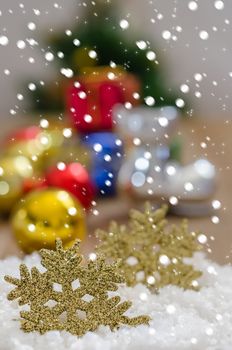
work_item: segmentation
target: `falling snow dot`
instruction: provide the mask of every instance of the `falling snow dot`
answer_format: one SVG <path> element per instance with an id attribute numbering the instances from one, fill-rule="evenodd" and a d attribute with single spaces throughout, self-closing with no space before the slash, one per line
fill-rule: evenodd
<path id="1" fill-rule="evenodd" d="M 147 281 L 148 284 L 153 285 L 155 284 L 155 277 L 153 276 L 148 276 Z"/>
<path id="2" fill-rule="evenodd" d="M 130 110 L 132 108 L 132 104 L 129 102 L 127 102 L 124 104 L 126 109 Z"/>
<path id="3" fill-rule="evenodd" d="M 220 209 L 221 207 L 221 202 L 218 200 L 213 200 L 212 203 L 212 207 L 216 210 Z"/>
<path id="4" fill-rule="evenodd" d="M 139 138 L 135 138 L 133 139 L 133 143 L 136 147 L 137 146 L 141 145 L 141 140 Z"/>
<path id="5" fill-rule="evenodd" d="M 65 128 L 63 131 L 63 136 L 66 138 L 70 138 L 72 135 L 72 129 L 69 128 Z"/>
<path id="6" fill-rule="evenodd" d="M 168 266 L 170 264 L 170 260 L 168 256 L 166 255 L 161 255 L 159 258 L 160 265 L 161 264 L 165 266 Z"/>
<path id="7" fill-rule="evenodd" d="M 147 47 L 147 43 L 145 41 L 141 40 L 136 42 L 137 47 L 141 50 L 145 50 Z"/>
<path id="8" fill-rule="evenodd" d="M 17 94 L 17 99 L 21 101 L 22 101 L 24 97 L 23 96 L 22 94 Z"/>
<path id="9" fill-rule="evenodd" d="M 33 9 L 33 10 L 35 14 L 35 15 L 39 16 L 41 12 L 39 12 L 41 11 L 37 9 Z"/>
<path id="10" fill-rule="evenodd" d="M 196 90 L 195 95 L 197 98 L 201 98 L 202 96 L 201 92 L 197 91 Z"/>
<path id="11" fill-rule="evenodd" d="M 151 96 L 147 96 L 145 99 L 145 103 L 149 106 L 153 106 L 155 103 L 155 99 Z"/>
<path id="12" fill-rule="evenodd" d="M 77 209 L 74 207 L 70 207 L 68 210 L 69 215 L 74 216 L 77 214 Z"/>
<path id="13" fill-rule="evenodd" d="M 66 168 L 66 166 L 64 162 L 59 162 L 57 165 L 57 169 L 61 171 L 64 171 Z"/>
<path id="14" fill-rule="evenodd" d="M 91 52 L 90 50 L 88 54 L 90 58 L 95 59 L 97 56 L 97 52 L 93 50 L 91 50 Z"/>
<path id="15" fill-rule="evenodd" d="M 202 234 L 200 234 L 197 238 L 198 242 L 202 244 L 206 244 L 207 243 L 207 239 L 206 235 Z"/>
<path id="16" fill-rule="evenodd" d="M 109 72 L 108 75 L 107 73 L 108 79 L 113 80 L 114 80 L 116 76 L 115 75 L 113 72 Z"/>
<path id="17" fill-rule="evenodd" d="M 30 23 L 29 22 L 27 26 L 28 28 L 28 29 L 33 31 L 34 29 L 35 31 L 36 27 L 35 23 L 31 22 Z"/>
<path id="18" fill-rule="evenodd" d="M 119 24 L 122 29 L 124 30 L 128 28 L 129 27 L 129 23 L 126 19 L 122 19 Z"/>
<path id="19" fill-rule="evenodd" d="M 169 314 L 173 314 L 177 311 L 176 310 L 175 306 L 170 304 L 170 306 L 169 304 L 166 308 L 167 313 Z"/>
<path id="20" fill-rule="evenodd" d="M 9 69 L 5 69 L 4 72 L 5 75 L 10 75 L 10 70 Z"/>
<path id="21" fill-rule="evenodd" d="M 197 2 L 193 1 L 190 1 L 188 4 L 188 8 L 192 11 L 196 11 L 198 7 L 198 6 Z"/>
<path id="22" fill-rule="evenodd" d="M 10 113 L 11 115 L 15 115 L 16 113 L 16 111 L 14 109 L 10 109 Z"/>
<path id="23" fill-rule="evenodd" d="M 101 144 L 97 143 L 95 144 L 94 144 L 93 148 L 95 152 L 101 152 L 103 148 Z"/>
<path id="24" fill-rule="evenodd" d="M 89 258 L 91 261 L 95 261 L 97 259 L 97 255 L 95 253 L 91 253 L 89 254 Z"/>
<path id="25" fill-rule="evenodd" d="M 34 91 L 36 90 L 36 85 L 34 83 L 30 83 L 28 86 L 29 90 Z"/>
<path id="26" fill-rule="evenodd" d="M 3 35 L 4 36 L 0 36 L 0 45 L 5 46 L 9 43 L 9 41 L 7 37 Z"/>
<path id="27" fill-rule="evenodd" d="M 168 40 L 171 38 L 171 32 L 167 30 L 166 30 L 162 32 L 162 35 L 163 39 Z"/>
<path id="28" fill-rule="evenodd" d="M 209 36 L 208 32 L 204 30 L 203 30 L 199 32 L 199 37 L 203 40 L 207 40 Z"/>
<path id="29" fill-rule="evenodd" d="M 60 51 L 57 53 L 57 56 L 62 59 L 63 57 L 64 59 L 64 53 Z"/>
<path id="30" fill-rule="evenodd" d="M 137 100 L 140 98 L 140 94 L 136 92 L 134 93 L 133 94 L 133 98 Z"/>
<path id="31" fill-rule="evenodd" d="M 189 192 L 193 191 L 194 187 L 192 183 L 190 182 L 188 182 L 184 184 L 184 187 L 187 192 Z"/>
<path id="32" fill-rule="evenodd" d="M 177 205 L 178 204 L 178 200 L 177 197 L 173 196 L 172 195 L 169 199 L 169 203 L 172 205 Z"/>
<path id="33" fill-rule="evenodd" d="M 142 301 L 146 301 L 148 298 L 148 297 L 147 293 L 143 292 L 144 293 L 140 293 L 139 297 Z"/>
<path id="34" fill-rule="evenodd" d="M 45 53 L 45 59 L 50 62 L 51 61 L 53 61 L 54 57 L 53 53 L 49 52 L 46 52 L 48 53 Z"/>
<path id="35" fill-rule="evenodd" d="M 183 84 L 180 86 L 180 90 L 184 93 L 188 93 L 189 91 L 189 86 L 187 84 Z"/>
<path id="36" fill-rule="evenodd" d="M 105 184 L 107 187 L 111 187 L 112 185 L 111 181 L 110 180 L 106 180 L 105 183 Z"/>
<path id="37" fill-rule="evenodd" d="M 176 168 L 174 166 L 170 165 L 168 167 L 167 165 L 166 171 L 169 176 L 174 176 L 176 173 Z"/>
<path id="38" fill-rule="evenodd" d="M 41 127 L 44 128 L 48 128 L 49 124 L 49 123 L 47 119 L 41 119 L 40 124 Z"/>
<path id="39" fill-rule="evenodd" d="M 79 93 L 78 91 L 78 95 L 81 99 L 85 99 L 87 96 L 85 92 L 84 91 L 80 91 Z"/>
<path id="40" fill-rule="evenodd" d="M 211 329 L 210 327 L 206 329 L 206 334 L 209 336 L 213 335 L 213 332 L 214 334 L 212 327 Z"/>
<path id="41" fill-rule="evenodd" d="M 218 10 L 222 10 L 224 7 L 224 2 L 220 0 L 218 0 L 214 2 L 214 7 Z"/>
<path id="42" fill-rule="evenodd" d="M 156 55 L 155 52 L 151 51 L 148 51 L 146 55 L 147 59 L 151 61 L 155 60 L 156 59 Z"/>
<path id="43" fill-rule="evenodd" d="M 67 36 L 71 36 L 72 35 L 72 31 L 70 30 L 66 30 L 65 32 Z"/>
<path id="44" fill-rule="evenodd" d="M 78 39 L 74 39 L 73 42 L 74 45 L 76 46 L 80 46 L 80 40 Z"/>
<path id="45" fill-rule="evenodd" d="M 169 123 L 168 119 L 165 117 L 159 117 L 158 119 L 158 123 L 159 123 L 161 127 L 167 127 Z"/>
<path id="46" fill-rule="evenodd" d="M 61 74 L 62 74 L 68 78 L 69 78 L 73 77 L 73 73 L 74 74 L 72 70 L 73 69 L 67 68 L 61 68 L 61 71 L 60 69 Z"/>
<path id="47" fill-rule="evenodd" d="M 194 280 L 193 279 L 192 283 L 191 283 L 194 288 L 198 288 L 199 286 L 199 285 L 198 281 Z"/>
<path id="48" fill-rule="evenodd" d="M 117 66 L 115 62 L 111 61 L 110 62 L 110 67 L 112 68 L 116 68 Z"/>
<path id="49" fill-rule="evenodd" d="M 217 224 L 220 222 L 219 217 L 215 216 L 214 215 L 211 219 L 212 223 Z"/>
<path id="50" fill-rule="evenodd" d="M 104 159 L 106 162 L 110 162 L 112 159 L 110 155 L 106 154 L 104 157 Z"/>
<path id="51" fill-rule="evenodd" d="M 76 81 L 75 83 L 74 81 L 74 85 L 76 88 L 80 88 L 81 85 L 80 82 Z"/>
<path id="52" fill-rule="evenodd" d="M 26 47 L 26 43 L 22 40 L 18 40 L 20 41 L 17 41 L 17 47 L 20 49 L 24 49 Z"/>
<path id="53" fill-rule="evenodd" d="M 185 103 L 183 99 L 179 98 L 178 99 L 177 98 L 175 102 L 177 107 L 182 108 L 185 106 Z"/>
<path id="54" fill-rule="evenodd" d="M 200 73 L 196 73 L 194 76 L 194 79 L 199 82 L 201 81 L 203 77 L 202 76 Z"/>
<path id="55" fill-rule="evenodd" d="M 87 123 L 91 123 L 92 121 L 92 116 L 88 114 L 87 113 L 84 117 L 84 121 Z"/>
<path id="56" fill-rule="evenodd" d="M 36 228 L 37 227 L 33 224 L 29 224 L 28 226 L 28 230 L 31 232 L 35 232 Z"/>
<path id="57" fill-rule="evenodd" d="M 205 142 L 201 142 L 200 144 L 201 148 L 205 149 L 206 147 L 207 149 L 207 144 Z"/>

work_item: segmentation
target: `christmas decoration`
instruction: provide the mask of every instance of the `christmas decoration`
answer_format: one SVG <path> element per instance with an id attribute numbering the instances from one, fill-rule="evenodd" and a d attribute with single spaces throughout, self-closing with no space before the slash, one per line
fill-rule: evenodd
<path id="1" fill-rule="evenodd" d="M 2 156 L 0 159 L 0 214 L 8 214 L 12 207 L 22 195 L 24 191 L 24 181 L 25 181 L 33 176 L 33 168 L 31 163 L 28 159 L 21 155 L 13 157 L 7 156 Z"/>
<path id="2" fill-rule="evenodd" d="M 45 119 L 41 121 L 41 127 L 33 126 L 26 127 L 12 132 L 7 138 L 4 145 L 4 153 L 11 156 L 22 155 L 30 160 L 37 171 L 43 172 L 47 167 L 57 163 L 59 161 L 79 161 L 84 165 L 89 166 L 90 160 L 90 156 L 87 149 L 81 144 L 77 134 L 76 136 L 70 126 L 64 123 L 52 122 Z"/>
<path id="3" fill-rule="evenodd" d="M 196 233 L 188 233 L 186 221 L 179 227 L 174 226 L 170 228 L 166 227 L 167 223 L 165 217 L 167 210 L 166 205 L 157 211 L 153 211 L 151 205 L 147 203 L 145 207 L 144 213 L 135 210 L 131 210 L 129 224 L 126 226 L 121 226 L 114 222 L 110 226 L 108 231 L 98 230 L 96 234 L 100 241 L 97 250 L 111 261 L 120 259 L 119 271 L 126 278 L 126 282 L 129 286 L 133 286 L 140 282 L 152 289 L 156 290 L 166 285 L 171 284 L 187 289 L 198 290 L 199 286 L 197 279 L 201 276 L 202 272 L 194 270 L 193 266 L 186 264 L 183 258 L 192 257 L 193 253 L 201 248 L 198 242 Z"/>
<path id="4" fill-rule="evenodd" d="M 73 194 L 80 202 L 85 208 L 89 208 L 95 196 L 95 190 L 94 186 L 86 169 L 79 163 L 74 163 L 66 164 L 62 162 L 57 164 L 57 166 L 52 168 L 47 172 L 46 179 L 47 184 L 54 187 L 61 188 Z"/>
<path id="5" fill-rule="evenodd" d="M 56 251 L 41 250 L 41 265 L 47 270 L 41 273 L 35 266 L 30 271 L 25 264 L 20 264 L 20 279 L 8 276 L 4 276 L 6 281 L 17 287 L 8 294 L 8 300 L 19 299 L 19 305 L 29 305 L 30 311 L 20 311 L 21 321 L 21 328 L 26 332 L 38 331 L 42 334 L 48 331 L 55 330 L 64 330 L 78 336 L 82 336 L 89 331 L 95 331 L 100 325 L 109 326 L 112 331 L 124 324 L 132 326 L 136 326 L 142 324 L 148 324 L 149 320 L 149 316 L 139 316 L 131 319 L 123 314 L 131 307 L 132 303 L 128 301 L 121 302 L 120 296 L 109 297 L 107 292 L 116 292 L 118 288 L 118 284 L 123 282 L 123 278 L 117 273 L 117 265 L 107 265 L 103 258 L 98 258 L 94 261 L 89 260 L 87 267 L 81 266 L 82 258 L 79 252 L 79 240 L 74 244 L 72 248 L 64 251 L 61 240 L 56 240 Z M 54 307 L 47 305 L 52 301 L 56 303 Z M 74 285 L 75 281 L 79 281 L 76 287 Z"/>
<path id="6" fill-rule="evenodd" d="M 79 132 L 90 132 L 108 130 L 112 130 L 113 126 L 112 109 L 117 104 L 127 102 L 133 104 L 138 103 L 138 100 L 133 97 L 136 92 L 138 94 L 140 88 L 135 77 L 132 76 L 119 69 L 113 69 L 109 67 L 102 67 L 92 70 L 88 69 L 85 74 L 77 77 L 78 81 L 72 82 L 67 91 L 67 106 L 69 115 L 70 115 L 74 125 Z"/>
<path id="7" fill-rule="evenodd" d="M 4 154 L 11 156 L 17 156 L 22 155 L 27 158 L 32 162 L 33 166 L 37 171 L 41 171 L 44 167 L 46 155 L 46 151 L 47 152 L 51 146 L 51 135 L 47 131 L 40 128 L 36 126 L 31 126 L 24 128 L 20 129 L 13 132 L 7 137 L 4 146 Z"/>
<path id="8" fill-rule="evenodd" d="M 167 106 L 162 108 L 140 107 L 133 108 L 128 110 L 124 107 L 115 107 L 114 114 L 120 134 L 123 136 L 124 141 L 127 146 L 127 155 L 120 170 L 118 179 L 119 187 L 122 191 L 138 198 L 165 198 L 171 205 L 175 206 L 182 201 L 204 201 L 207 206 L 207 200 L 214 194 L 216 179 L 214 165 L 205 159 L 199 159 L 191 164 L 184 166 L 179 162 L 173 159 L 174 143 L 170 144 L 178 125 L 178 110 L 173 107 Z M 192 213 L 192 209 L 185 211 L 185 215 Z"/>
<path id="9" fill-rule="evenodd" d="M 88 147 L 92 153 L 92 164 L 91 177 L 95 185 L 98 190 L 99 194 L 104 195 L 112 195 L 116 194 L 117 186 L 118 173 L 121 166 L 122 162 L 123 149 L 122 142 L 116 134 L 108 132 L 100 132 L 98 133 L 94 133 L 83 135 L 82 140 L 84 144 Z"/>
<path id="10" fill-rule="evenodd" d="M 81 4 L 83 8 L 82 19 L 78 21 L 78 25 L 70 26 L 69 36 L 65 33 L 55 34 L 47 40 L 47 46 L 54 57 L 53 66 L 56 62 L 60 72 L 65 74 L 67 66 L 69 70 L 68 77 L 75 77 L 83 72 L 83 68 L 90 66 L 93 67 L 106 66 L 110 65 L 111 68 L 117 67 L 121 67 L 136 76 L 141 83 L 141 93 L 137 92 L 140 96 L 142 102 L 146 103 L 148 96 L 155 100 L 156 106 L 167 105 L 175 105 L 177 97 L 181 97 L 180 92 L 177 96 L 171 89 L 166 88 L 165 79 L 165 71 L 162 67 L 163 62 L 159 59 L 158 50 L 151 47 L 151 43 L 147 39 L 141 40 L 143 37 L 140 30 L 137 35 L 133 29 L 133 34 L 125 35 L 123 30 L 120 26 L 120 18 L 117 18 L 117 5 L 115 0 L 110 2 L 99 0 L 95 1 L 87 0 L 85 3 Z M 68 78 L 58 78 L 52 83 L 46 82 L 42 85 L 36 84 L 36 88 L 31 92 L 33 100 L 32 107 L 34 111 L 49 111 L 56 112 L 65 110 L 64 87 Z M 141 48 L 141 41 L 143 45 Z"/>
<path id="11" fill-rule="evenodd" d="M 34 191 L 30 193 L 20 201 L 14 210 L 11 221 L 16 240 L 23 251 L 29 253 L 42 248 L 46 248 L 55 249 L 55 238 L 61 238 L 65 247 L 71 246 L 76 238 L 80 238 L 83 239 L 85 235 L 85 214 L 82 207 L 77 200 L 69 193 L 60 189 L 47 188 L 45 189 Z"/>

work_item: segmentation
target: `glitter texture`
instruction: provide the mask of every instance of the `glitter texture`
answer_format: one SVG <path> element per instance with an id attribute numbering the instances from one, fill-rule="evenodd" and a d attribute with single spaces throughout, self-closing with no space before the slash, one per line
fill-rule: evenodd
<path id="1" fill-rule="evenodd" d="M 156 211 L 153 211 L 151 206 L 148 202 L 143 213 L 136 210 L 131 211 L 128 225 L 119 226 L 116 222 L 112 222 L 108 231 L 98 230 L 96 234 L 100 241 L 97 251 L 104 255 L 110 262 L 120 259 L 119 271 L 125 278 L 128 286 L 134 286 L 139 282 L 144 284 L 150 288 L 156 290 L 166 285 L 172 284 L 187 289 L 199 290 L 199 286 L 196 280 L 201 276 L 201 272 L 196 270 L 190 265 L 185 263 L 184 257 L 192 257 L 193 253 L 201 249 L 196 233 L 189 233 L 186 220 L 185 219 L 179 227 L 175 226 L 167 227 L 167 222 L 165 218 L 168 208 L 164 206 Z M 131 257 L 136 258 L 137 263 L 131 264 Z"/>
<path id="2" fill-rule="evenodd" d="M 80 241 L 77 241 L 73 247 L 67 250 L 63 249 L 61 241 L 57 239 L 56 244 L 56 251 L 43 249 L 40 253 L 41 257 L 41 265 L 47 270 L 41 273 L 36 267 L 32 267 L 31 272 L 24 263 L 20 265 L 20 279 L 8 276 L 4 276 L 6 281 L 17 287 L 8 294 L 8 300 L 18 299 L 19 305 L 29 305 L 30 311 L 20 311 L 21 321 L 21 328 L 26 332 L 38 331 L 42 334 L 52 330 L 65 330 L 74 335 L 82 336 L 89 331 L 96 331 L 100 325 L 109 326 L 112 331 L 122 325 L 136 326 L 142 324 L 148 324 L 149 320 L 149 316 L 141 316 L 130 318 L 124 314 L 133 304 L 128 301 L 121 302 L 121 298 L 118 296 L 109 297 L 107 292 L 116 292 L 119 284 L 123 282 L 123 278 L 117 273 L 117 264 L 107 265 L 103 258 L 99 257 L 94 261 L 89 260 L 87 267 L 80 265 L 83 259 L 79 252 L 79 247 Z M 74 285 L 74 281 L 78 285 L 75 289 Z M 51 301 L 53 302 L 53 306 L 50 306 Z"/>

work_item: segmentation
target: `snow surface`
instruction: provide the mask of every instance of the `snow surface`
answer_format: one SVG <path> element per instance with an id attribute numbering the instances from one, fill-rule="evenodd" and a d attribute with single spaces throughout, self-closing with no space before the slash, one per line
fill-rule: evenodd
<path id="1" fill-rule="evenodd" d="M 90 332 L 80 339 L 65 332 L 53 331 L 43 335 L 36 333 L 25 333 L 20 330 L 19 315 L 19 308 L 17 302 L 9 302 L 6 297 L 8 292 L 13 288 L 3 280 L 5 274 L 17 276 L 20 260 L 14 256 L 0 262 L 0 350 L 48 350 L 52 349 L 61 350 L 114 350 L 118 349 L 123 350 L 159 350 L 163 349 L 172 350 L 192 349 L 205 350 L 232 350 L 232 266 L 220 266 L 206 259 L 203 255 L 198 253 L 194 258 L 194 265 L 203 271 L 205 275 L 199 280 L 202 287 L 200 292 L 188 291 L 172 286 L 164 287 L 158 295 L 152 295 L 142 284 L 132 288 L 121 286 L 118 291 L 122 298 L 131 300 L 133 304 L 129 315 L 134 316 L 147 313 L 152 319 L 149 326 L 140 326 L 136 328 L 122 327 L 117 331 L 111 332 L 108 327 L 102 327 L 95 333 Z M 25 258 L 27 266 L 39 265 L 39 257 L 36 253 Z"/>

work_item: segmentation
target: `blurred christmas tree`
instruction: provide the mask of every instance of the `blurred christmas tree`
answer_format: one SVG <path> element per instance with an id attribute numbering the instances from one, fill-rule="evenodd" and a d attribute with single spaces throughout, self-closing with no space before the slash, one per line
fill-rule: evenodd
<path id="1" fill-rule="evenodd" d="M 33 91 L 29 91 L 32 95 L 32 110 L 36 112 L 62 112 L 65 108 L 64 94 L 65 80 L 82 72 L 84 67 L 95 66 L 106 66 L 111 64 L 115 64 L 134 74 L 140 80 L 142 89 L 141 94 L 142 102 L 148 96 L 154 97 L 156 106 L 169 105 L 175 105 L 175 101 L 177 97 L 171 90 L 165 86 L 163 73 L 160 63 L 157 59 L 157 51 L 151 48 L 149 41 L 141 40 L 141 35 L 132 37 L 125 35 L 125 30 L 128 22 L 117 17 L 116 0 L 86 0 L 82 5 L 84 8 L 84 12 L 81 18 L 78 22 L 72 29 L 49 38 L 47 45 L 49 48 L 49 54 L 57 58 L 56 62 L 59 66 L 59 73 L 63 73 L 64 77 L 56 79 L 52 83 L 46 82 L 43 86 L 39 86 Z"/>

